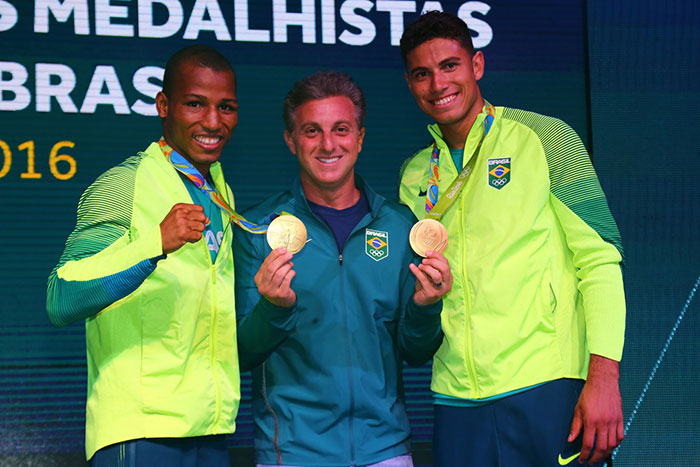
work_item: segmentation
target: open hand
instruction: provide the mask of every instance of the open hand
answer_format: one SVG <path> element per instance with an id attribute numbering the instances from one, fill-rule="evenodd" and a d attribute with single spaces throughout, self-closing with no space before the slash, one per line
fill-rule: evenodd
<path id="1" fill-rule="evenodd" d="M 568 439 L 570 443 L 583 432 L 582 448 L 579 463 L 587 461 L 592 465 L 607 458 L 624 437 L 624 431 L 621 398 L 619 387 L 619 366 L 618 362 L 596 355 L 591 355 L 588 376 L 574 411 L 574 417 Z"/>

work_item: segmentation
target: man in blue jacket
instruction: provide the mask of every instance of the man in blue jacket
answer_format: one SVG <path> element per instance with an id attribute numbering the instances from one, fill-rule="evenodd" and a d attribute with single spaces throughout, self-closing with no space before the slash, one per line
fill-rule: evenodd
<path id="1" fill-rule="evenodd" d="M 270 249 L 264 237 L 235 229 L 234 240 L 239 357 L 242 370 L 253 369 L 253 413 L 255 424 L 255 446 L 258 465 L 315 466 L 412 466 L 409 443 L 410 429 L 405 407 L 401 372 L 403 361 L 419 365 L 429 360 L 442 341 L 440 318 L 442 296 L 450 290 L 453 276 L 443 255 L 430 251 L 419 263 L 409 244 L 409 231 L 415 220 L 408 209 L 375 193 L 353 170 L 363 142 L 365 104 L 361 90 L 347 74 L 320 71 L 297 82 L 284 99 L 285 141 L 299 160 L 300 176 L 290 190 L 279 194 L 244 213 L 249 220 L 265 223 L 276 214 L 292 213 L 305 224 L 309 237 L 303 249 L 294 256 L 284 248 Z"/>

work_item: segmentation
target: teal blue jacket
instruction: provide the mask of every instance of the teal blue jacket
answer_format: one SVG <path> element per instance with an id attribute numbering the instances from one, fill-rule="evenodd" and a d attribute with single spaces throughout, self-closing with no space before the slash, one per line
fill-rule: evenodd
<path id="1" fill-rule="evenodd" d="M 298 180 L 291 190 L 273 197 L 243 214 L 250 221 L 264 222 L 269 215 L 286 211 L 303 220 L 308 232 L 308 243 L 293 259 L 296 275 L 291 283 L 298 299 L 292 308 L 276 307 L 260 296 L 253 278 L 265 258 L 271 251 L 263 235 L 253 235 L 236 228 L 234 234 L 234 249 L 239 356 L 242 370 L 253 368 L 253 415 L 255 423 L 255 446 L 257 463 L 314 466 L 341 466 L 370 464 L 409 452 L 410 427 L 406 413 L 401 373 L 404 360 L 411 364 L 421 364 L 429 360 L 442 341 L 440 322 L 441 302 L 425 307 L 417 306 L 413 300 L 415 279 L 408 265 L 417 260 L 408 243 L 409 231 L 415 219 L 407 208 L 377 195 L 358 177 L 355 184 L 366 193 L 371 210 L 353 230 L 342 252 L 338 252 L 334 237 L 328 226 L 310 210 Z M 387 233 L 385 249 L 382 245 L 378 254 L 370 244 L 375 236 L 371 230 Z"/>

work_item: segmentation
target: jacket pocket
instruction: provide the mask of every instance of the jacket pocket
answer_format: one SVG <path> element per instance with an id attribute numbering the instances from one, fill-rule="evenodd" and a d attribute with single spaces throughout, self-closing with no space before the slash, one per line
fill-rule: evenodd
<path id="1" fill-rule="evenodd" d="M 550 298 L 549 304 L 550 306 L 550 312 L 551 314 L 555 314 L 557 310 L 558 302 L 557 296 L 553 285 L 550 280 L 549 284 Z"/>

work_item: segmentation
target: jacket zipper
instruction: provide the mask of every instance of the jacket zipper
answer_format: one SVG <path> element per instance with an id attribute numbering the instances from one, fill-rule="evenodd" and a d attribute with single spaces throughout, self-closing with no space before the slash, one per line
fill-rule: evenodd
<path id="1" fill-rule="evenodd" d="M 338 255 L 339 272 L 338 276 L 339 280 L 340 295 L 339 300 L 343 304 L 342 311 L 346 335 L 345 344 L 345 348 L 347 367 L 347 371 L 349 394 L 349 405 L 348 428 L 351 465 L 355 464 L 356 449 L 354 444 L 352 435 L 353 431 L 354 407 L 355 403 L 354 398 L 354 387 L 352 373 L 351 356 L 350 342 L 348 318 L 345 297 L 345 291 L 343 279 L 344 274 L 342 266 L 343 264 L 343 255 L 340 251 Z M 361 220 L 349 234 L 345 244 L 346 247 L 354 234 L 371 223 L 374 218 L 372 212 L 372 207 L 370 204 L 370 221 L 363 224 Z M 330 235 L 334 239 L 334 234 L 328 225 L 314 213 L 311 211 L 311 215 L 318 220 Z"/>
<path id="2" fill-rule="evenodd" d="M 354 400 L 354 387 L 351 360 L 351 350 L 349 345 L 350 337 L 347 335 L 349 330 L 348 315 L 345 298 L 344 277 L 344 272 L 342 266 L 342 252 L 339 255 L 339 273 L 340 301 L 343 305 L 343 317 L 346 337 L 345 342 L 345 351 L 346 355 L 349 397 L 349 409 L 348 424 L 349 436 L 348 436 L 350 452 L 351 465 L 355 465 L 355 448 L 353 440 L 353 436 Z"/>
<path id="3" fill-rule="evenodd" d="M 216 340 L 215 331 L 217 326 L 218 316 L 216 302 L 216 270 L 215 261 L 212 261 L 205 234 L 200 240 L 207 259 L 210 266 L 210 306 L 211 322 L 209 334 L 210 336 L 210 361 L 211 375 L 215 390 L 215 412 L 212 427 L 216 433 L 215 427 L 219 423 L 221 416 L 221 386 L 218 375 L 216 361 Z M 230 226 L 230 221 L 225 221 L 222 219 L 224 236 L 222 238 L 222 245 L 227 231 Z M 182 186 L 191 203 L 195 203 L 186 187 Z M 222 249 L 220 244 L 216 258 L 217 260 Z M 215 204 L 215 211 L 221 216 L 221 212 Z M 213 205 L 214 203 L 210 200 Z"/>
<path id="4" fill-rule="evenodd" d="M 211 352 L 210 357 L 210 366 L 212 373 L 212 379 L 214 383 L 216 398 L 215 414 L 213 422 L 214 431 L 220 420 L 221 414 L 221 401 L 222 397 L 221 390 L 221 386 L 218 375 L 216 359 L 217 353 L 216 329 L 218 325 L 218 308 L 216 302 L 217 295 L 216 290 L 217 275 L 216 262 L 222 252 L 222 247 L 227 232 L 230 227 L 230 221 L 223 221 L 223 229 L 222 244 L 217 252 L 216 260 L 212 262 L 210 252 L 206 240 L 202 243 L 210 263 L 210 281 L 212 286 L 210 295 L 211 303 L 211 314 L 210 343 Z M 219 216 L 222 213 L 218 212 Z"/>
<path id="5" fill-rule="evenodd" d="M 470 382 L 474 392 L 471 398 L 478 399 L 480 395 L 480 391 L 478 385 L 476 377 L 473 350 L 473 338 L 471 326 L 471 316 L 472 306 L 467 271 L 467 238 L 464 228 L 466 221 L 466 209 L 464 209 L 463 203 L 460 203 L 461 214 L 460 223 L 460 238 L 464 240 L 463 246 L 462 267 L 463 286 L 465 293 L 465 316 L 466 360 Z"/>
<path id="6" fill-rule="evenodd" d="M 216 395 L 216 401 L 215 416 L 213 422 L 214 427 L 218 424 L 221 413 L 221 391 L 216 362 L 216 350 L 217 346 L 216 337 L 216 331 L 218 316 L 216 302 L 216 267 L 212 264 L 210 271 L 212 290 L 210 294 L 212 302 L 211 306 L 212 314 L 212 321 L 210 331 L 210 342 L 211 354 L 210 365 L 212 373 L 212 378 L 214 383 Z"/>

